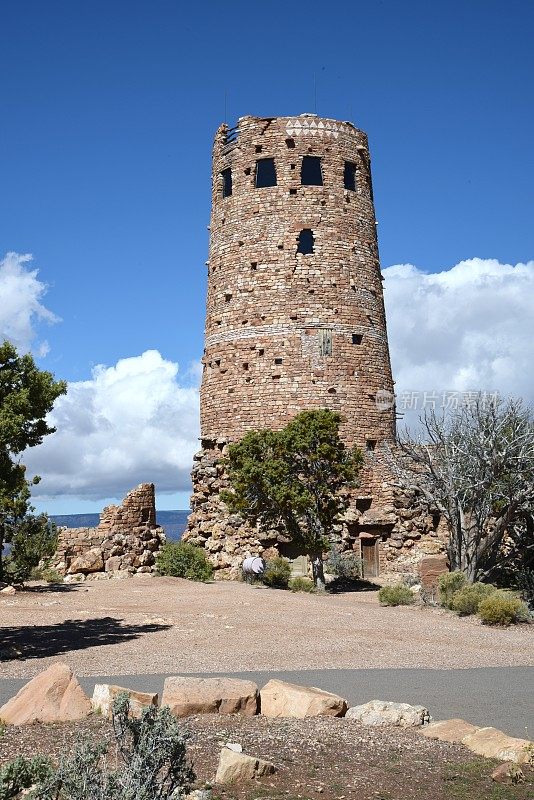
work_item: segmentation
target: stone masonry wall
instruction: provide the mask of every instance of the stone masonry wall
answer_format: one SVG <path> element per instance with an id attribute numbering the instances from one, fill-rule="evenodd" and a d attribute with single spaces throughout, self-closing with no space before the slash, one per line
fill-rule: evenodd
<path id="1" fill-rule="evenodd" d="M 108 506 L 101 512 L 99 525 L 94 528 L 60 529 L 57 550 L 52 563 L 68 582 L 101 577 L 125 577 L 137 573 L 149 573 L 155 571 L 155 556 L 165 542 L 165 532 L 156 522 L 154 484 L 141 484 L 127 495 L 120 506 Z"/>
<path id="2" fill-rule="evenodd" d="M 329 408 L 342 414 L 341 436 L 347 445 L 359 445 L 367 459 L 350 511 L 336 534 L 340 547 L 357 549 L 359 536 L 374 537 L 378 543 L 381 568 L 386 568 L 403 554 L 417 551 L 415 530 L 426 536 L 436 521 L 421 507 L 414 508 L 414 519 L 409 518 L 395 493 L 391 454 L 395 444 L 395 410 L 373 200 L 369 149 L 366 134 L 348 123 L 306 114 L 295 117 L 263 118 L 241 117 L 235 130 L 222 125 L 216 133 L 213 151 L 212 190 L 205 340 L 201 393 L 201 451 L 194 457 L 192 509 L 184 539 L 205 547 L 220 575 L 234 575 L 245 556 L 283 551 L 284 544 L 274 531 L 260 537 L 237 517 L 229 515 L 218 493 L 228 484 L 220 461 L 229 443 L 237 441 L 250 429 L 280 428 L 303 409 Z M 308 155 L 320 159 L 322 185 L 302 185 L 301 168 Z M 273 159 L 277 185 L 258 187 L 256 178 L 263 159 Z M 301 231 L 312 231 L 313 253 L 298 252 Z M 354 172 L 355 186 L 345 187 L 346 170 Z"/>

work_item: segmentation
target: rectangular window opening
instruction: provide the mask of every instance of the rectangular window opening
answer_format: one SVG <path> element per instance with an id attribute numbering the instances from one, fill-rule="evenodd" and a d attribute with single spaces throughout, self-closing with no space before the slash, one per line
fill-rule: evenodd
<path id="1" fill-rule="evenodd" d="M 377 444 L 377 440 L 372 439 L 368 439 L 367 441 L 366 439 L 366 450 L 369 452 L 374 452 Z"/>
<path id="2" fill-rule="evenodd" d="M 321 329 L 319 332 L 319 352 L 320 356 L 332 356 L 332 339 L 333 333 L 332 329 Z"/>
<path id="3" fill-rule="evenodd" d="M 256 188 L 263 188 L 275 186 L 277 185 L 277 181 L 275 163 L 273 158 L 257 159 L 256 166 L 256 179 L 255 184 Z"/>
<path id="4" fill-rule="evenodd" d="M 312 185 L 323 186 L 323 181 L 321 167 L 321 158 L 313 156 L 304 156 L 302 160 L 301 171 L 301 181 L 302 185 Z"/>
<path id="5" fill-rule="evenodd" d="M 303 229 L 299 234 L 298 238 L 298 242 L 297 253 L 306 254 L 313 254 L 314 250 L 314 245 L 315 239 L 313 235 L 313 231 L 310 229 Z"/>
<path id="6" fill-rule="evenodd" d="M 361 344 L 362 340 L 362 334 L 352 334 L 352 343 L 353 345 L 357 345 Z"/>
<path id="7" fill-rule="evenodd" d="M 275 365 L 281 365 L 283 363 L 283 359 L 281 358 L 275 358 L 274 361 Z"/>
<path id="8" fill-rule="evenodd" d="M 356 164 L 349 162 L 345 161 L 344 168 L 344 189 L 351 191 L 356 191 Z"/>
<path id="9" fill-rule="evenodd" d="M 222 194 L 223 198 L 227 197 L 232 195 L 232 173 L 231 168 L 226 168 L 221 172 L 223 186 L 222 189 L 223 189 Z"/>

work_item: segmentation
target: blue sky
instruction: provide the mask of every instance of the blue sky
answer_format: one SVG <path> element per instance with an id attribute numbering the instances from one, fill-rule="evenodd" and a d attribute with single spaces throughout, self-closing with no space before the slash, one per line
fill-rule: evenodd
<path id="1" fill-rule="evenodd" d="M 337 2 L 203 3 L 187 5 L 171 0 L 61 0 L 3 0 L 0 9 L 0 177 L 0 252 L 32 253 L 38 280 L 49 287 L 41 302 L 62 320 L 50 326 L 34 317 L 35 336 L 47 339 L 50 350 L 38 363 L 74 383 L 94 380 L 93 368 L 158 350 L 164 364 L 177 364 L 183 392 L 194 382 L 194 365 L 202 352 L 207 226 L 209 217 L 211 140 L 226 108 L 230 124 L 243 115 L 291 115 L 315 110 L 314 77 L 319 115 L 352 120 L 369 134 L 382 266 L 412 264 L 423 273 L 441 273 L 470 258 L 512 265 L 529 262 L 534 253 L 533 168 L 534 4 L 529 0 L 450 0 L 446 2 Z M 131 487 L 118 483 L 107 496 L 102 487 L 71 489 L 59 500 L 57 484 L 41 503 L 52 511 L 99 508 L 103 497 L 116 497 Z M 165 483 L 164 507 L 184 507 L 188 491 L 182 477 L 178 495 Z M 126 477 L 144 479 L 147 467 Z"/>

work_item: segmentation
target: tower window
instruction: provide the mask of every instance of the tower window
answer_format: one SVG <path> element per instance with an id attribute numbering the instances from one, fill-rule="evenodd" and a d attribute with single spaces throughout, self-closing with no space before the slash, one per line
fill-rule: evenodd
<path id="1" fill-rule="evenodd" d="M 319 352 L 320 356 L 332 356 L 332 336 L 333 332 L 332 329 L 321 329 L 319 332 Z"/>
<path id="2" fill-rule="evenodd" d="M 313 156 L 304 156 L 302 160 L 301 173 L 301 181 L 302 185 L 314 185 L 323 186 L 323 181 L 321 167 L 321 158 Z"/>
<path id="3" fill-rule="evenodd" d="M 377 440 L 371 439 L 367 439 L 366 442 L 366 450 L 369 452 L 374 452 L 376 448 L 377 442 Z"/>
<path id="4" fill-rule="evenodd" d="M 273 158 L 267 158 L 263 159 L 257 160 L 256 165 L 256 180 L 255 184 L 256 188 L 263 188 L 277 185 L 275 163 Z"/>
<path id="5" fill-rule="evenodd" d="M 361 344 L 362 340 L 362 334 L 352 334 L 352 343 L 353 345 L 357 345 Z"/>
<path id="6" fill-rule="evenodd" d="M 298 245 L 297 252 L 303 254 L 313 254 L 314 250 L 314 238 L 313 233 L 311 229 L 303 229 L 300 233 L 298 237 Z"/>
<path id="7" fill-rule="evenodd" d="M 232 195 L 232 175 L 231 168 L 226 168 L 221 172 L 223 186 L 222 193 L 223 198 L 227 197 Z"/>
<path id="8" fill-rule="evenodd" d="M 351 191 L 356 191 L 356 164 L 346 161 L 344 167 L 344 189 Z"/>

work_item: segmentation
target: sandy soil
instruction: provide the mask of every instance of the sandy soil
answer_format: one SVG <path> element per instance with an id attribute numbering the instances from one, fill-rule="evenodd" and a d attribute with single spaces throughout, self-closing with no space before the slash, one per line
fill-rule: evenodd
<path id="1" fill-rule="evenodd" d="M 68 663 L 78 675 L 216 671 L 275 670 L 327 668 L 377 668 L 400 667 L 444 668 L 534 665 L 534 625 L 524 625 L 503 629 L 487 628 L 474 618 L 462 619 L 442 609 L 419 607 L 380 608 L 375 591 L 327 595 L 296 594 L 233 582 L 202 584 L 179 579 L 144 576 L 127 580 L 93 581 L 78 585 L 57 587 L 37 587 L 0 599 L 0 677 L 32 677 L 59 657 L 68 654 Z"/>
<path id="2" fill-rule="evenodd" d="M 235 716 L 203 715 L 189 718 L 182 723 L 190 733 L 188 756 L 193 762 L 199 785 L 214 778 L 221 746 L 228 742 L 240 743 L 246 753 L 271 761 L 276 768 L 275 774 L 251 783 L 213 787 L 213 800 L 340 800 L 460 800 L 480 800 L 485 797 L 497 800 L 531 800 L 534 787 L 534 771 L 525 767 L 525 782 L 513 787 L 501 787 L 491 782 L 490 775 L 497 763 L 476 757 L 462 746 L 429 740 L 415 731 L 368 728 L 352 720 L 323 717 L 303 719 L 268 719 L 260 716 L 251 718 Z M 109 767 L 117 763 L 110 723 L 94 715 L 81 723 L 9 727 L 0 738 L 0 765 L 18 755 L 32 756 L 40 752 L 56 760 L 61 752 L 72 752 L 73 747 L 85 738 L 109 742 Z"/>

